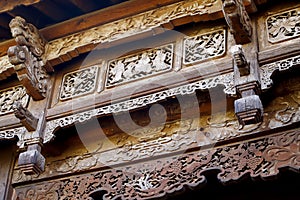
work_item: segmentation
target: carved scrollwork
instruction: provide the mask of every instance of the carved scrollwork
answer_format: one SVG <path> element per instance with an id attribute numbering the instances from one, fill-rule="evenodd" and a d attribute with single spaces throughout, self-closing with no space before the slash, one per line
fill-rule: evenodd
<path id="1" fill-rule="evenodd" d="M 48 76 L 44 67 L 46 63 L 44 56 L 46 49 L 47 42 L 39 33 L 37 29 L 31 24 L 27 23 L 23 18 L 19 17 L 15 17 L 9 24 L 11 29 L 12 34 L 16 41 L 17 45 L 9 48 L 7 53 L 10 63 L 14 65 L 14 68 L 17 74 L 19 79 L 22 83 L 26 89 L 28 94 L 32 96 L 36 100 L 40 100 L 44 98 L 46 93 L 47 85 L 47 80 Z"/>
<path id="2" fill-rule="evenodd" d="M 91 110 L 80 113 L 57 119 L 47 122 L 45 131 L 44 142 L 46 143 L 54 138 L 53 131 L 60 127 L 64 127 L 80 122 L 84 122 L 90 120 L 91 118 L 101 116 L 107 114 L 117 113 L 143 107 L 160 101 L 172 96 L 192 94 L 197 90 L 204 90 L 208 89 L 213 88 L 219 85 L 224 85 L 225 87 L 224 91 L 228 94 L 235 94 L 235 90 L 233 80 L 233 73 L 228 73 L 196 82 L 155 93 L 132 99 L 110 105 L 105 106 Z"/>
<path id="3" fill-rule="evenodd" d="M 254 178 L 263 177 L 262 178 L 276 176 L 281 168 L 286 167 L 297 170 L 300 168 L 299 156 L 300 134 L 299 130 L 293 130 L 285 133 L 281 133 L 274 136 L 258 139 L 253 141 L 216 148 L 209 150 L 201 150 L 156 160 L 149 160 L 145 162 L 107 170 L 98 172 L 93 172 L 75 177 L 70 177 L 58 180 L 27 186 L 29 187 L 16 188 L 18 196 L 20 200 L 27 199 L 24 195 L 31 191 L 31 194 L 35 194 L 32 199 L 38 199 L 37 196 L 48 193 L 55 197 L 55 199 L 93 199 L 94 195 L 102 190 L 102 199 L 144 199 L 162 197 L 189 186 L 194 187 L 205 183 L 205 176 L 202 175 L 204 171 L 219 169 L 220 171 L 216 178 L 223 182 L 229 182 L 238 180 L 247 175 Z"/>
<path id="4" fill-rule="evenodd" d="M 106 87 L 114 86 L 123 83 L 135 80 L 170 70 L 173 65 L 173 54 L 174 44 L 170 44 L 165 46 L 149 50 L 136 54 L 110 61 L 108 65 L 108 74 L 106 83 Z"/>
<path id="5" fill-rule="evenodd" d="M 21 148 L 24 148 L 24 136 L 26 131 L 25 127 L 21 127 L 19 128 L 10 129 L 6 130 L 0 131 L 0 140 L 7 140 L 18 139 L 17 145 Z"/>
<path id="6" fill-rule="evenodd" d="M 63 100 L 69 99 L 75 97 L 93 92 L 95 90 L 98 71 L 98 66 L 93 66 L 87 68 L 68 73 L 68 74 L 64 75 L 60 94 L 60 99 Z"/>
<path id="7" fill-rule="evenodd" d="M 207 33 L 184 39 L 184 48 L 183 63 L 186 64 L 190 64 L 212 58 L 218 57 L 224 55 L 226 50 L 226 34 L 225 30 L 217 30 L 219 31 L 214 31 L 210 33 Z"/>
<path id="8" fill-rule="evenodd" d="M 300 11 L 299 9 L 295 9 L 285 12 L 284 12 L 270 16 L 266 19 L 266 21 L 268 37 L 269 42 L 274 43 L 279 42 L 297 37 L 300 35 Z"/>
<path id="9" fill-rule="evenodd" d="M 45 98 L 47 89 L 47 82 L 48 76 L 44 68 L 43 67 L 43 61 L 39 60 L 30 52 L 26 46 L 15 46 L 9 48 L 8 53 L 9 59 L 12 64 L 13 64 L 16 71 L 19 79 L 26 88 L 28 94 L 32 96 L 35 100 L 40 100 L 44 98 Z"/>
<path id="10" fill-rule="evenodd" d="M 14 87 L 13 87 L 0 91 L 0 115 L 9 113 L 13 112 L 13 106 L 14 102 L 19 101 L 25 107 L 26 107 L 29 101 L 29 97 L 26 93 L 26 91 L 24 87 L 22 86 L 16 86 Z"/>
<path id="11" fill-rule="evenodd" d="M 271 77 L 275 71 L 283 71 L 288 70 L 299 65 L 300 65 L 300 56 L 295 56 L 293 57 L 281 60 L 271 63 L 264 65 L 260 67 L 261 75 L 261 86 L 262 90 L 264 90 L 268 89 L 272 86 L 273 82 L 271 78 Z"/>
<path id="12" fill-rule="evenodd" d="M 223 13 L 225 17 L 227 23 L 230 29 L 230 31 L 233 35 L 236 42 L 236 44 L 244 44 L 250 42 L 251 42 L 252 31 L 252 27 L 250 18 L 246 10 L 242 0 L 222 0 L 223 2 Z"/>

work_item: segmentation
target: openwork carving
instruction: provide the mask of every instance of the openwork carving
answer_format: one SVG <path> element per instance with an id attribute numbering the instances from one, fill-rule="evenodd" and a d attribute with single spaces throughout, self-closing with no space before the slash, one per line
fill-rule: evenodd
<path id="1" fill-rule="evenodd" d="M 26 107 L 29 101 L 29 97 L 26 93 L 26 91 L 24 87 L 22 86 L 16 86 L 14 87 L 13 87 L 0 91 L 0 115 L 10 113 L 14 111 L 13 108 L 13 103 L 19 101 L 25 107 Z"/>
<path id="2" fill-rule="evenodd" d="M 114 86 L 123 83 L 142 78 L 146 77 L 170 70 L 173 64 L 173 44 L 168 45 L 157 48 L 149 50 L 136 54 L 125 57 L 119 58 L 115 60 L 109 62 L 108 67 L 108 74 L 106 84 L 107 87 Z"/>
<path id="3" fill-rule="evenodd" d="M 224 55 L 226 50 L 226 34 L 225 30 L 219 30 L 213 32 L 195 36 L 194 37 L 186 38 L 184 41 L 184 48 L 183 63 L 186 64 L 191 64 L 208 59 L 218 57 Z"/>
<path id="4" fill-rule="evenodd" d="M 279 71 L 284 71 L 296 66 L 298 66 L 300 63 L 300 56 L 295 56 L 290 58 L 289 58 L 278 61 L 268 64 L 261 66 L 260 70 L 261 80 L 261 86 L 262 90 L 265 90 L 271 87 L 273 83 L 271 77 L 274 72 L 278 70 Z"/>
<path id="5" fill-rule="evenodd" d="M 98 66 L 93 66 L 84 69 L 76 70 L 78 71 L 67 73 L 69 74 L 64 75 L 60 94 L 60 100 L 64 100 L 76 97 L 82 95 L 90 93 L 94 91 L 96 86 L 96 82 L 98 71 Z"/>
<path id="6" fill-rule="evenodd" d="M 21 188 L 16 188 L 18 198 L 21 200 L 28 198 L 37 199 L 42 196 L 51 196 L 54 200 L 67 198 L 74 199 L 94 199 L 96 193 L 103 192 L 102 199 L 145 199 L 164 196 L 183 189 L 185 187 L 194 187 L 205 183 L 205 177 L 202 172 L 219 169 L 220 171 L 217 177 L 221 182 L 228 182 L 235 181 L 247 175 L 254 178 L 262 177 L 263 178 L 275 176 L 279 173 L 279 169 L 286 167 L 290 169 L 298 170 L 300 167 L 299 157 L 300 135 L 299 129 L 286 132 L 254 141 L 217 148 L 210 150 L 196 151 L 189 153 L 156 160 L 149 160 L 145 162 L 99 172 L 93 172 L 88 174 L 44 183 L 36 184 Z"/>
<path id="7" fill-rule="evenodd" d="M 208 89 L 213 88 L 219 85 L 225 85 L 224 93 L 234 95 L 235 91 L 233 79 L 233 73 L 228 73 L 196 82 L 181 86 L 155 93 L 132 99 L 110 105 L 104 106 L 96 109 L 83 112 L 65 117 L 57 119 L 47 122 L 45 133 L 44 142 L 46 143 L 50 141 L 54 137 L 53 133 L 57 128 L 61 127 L 65 127 L 71 125 L 75 123 L 88 121 L 92 118 L 107 114 L 117 113 L 143 107 L 160 101 L 172 96 L 181 95 L 191 94 L 198 90 L 204 90 Z"/>
<path id="8" fill-rule="evenodd" d="M 242 0 L 222 0 L 223 2 L 223 13 L 225 17 L 227 23 L 230 29 L 230 31 L 233 35 L 236 42 L 236 44 L 244 44 L 250 42 L 251 42 L 252 31 L 252 27 L 250 18 L 246 10 Z"/>
<path id="9" fill-rule="evenodd" d="M 18 139 L 17 145 L 21 148 L 24 148 L 24 136 L 26 131 L 25 127 L 18 127 L 20 128 L 9 129 L 1 131 L 0 132 L 0 140 L 7 140 Z"/>
<path id="10" fill-rule="evenodd" d="M 267 30 L 268 36 L 268 40 L 272 43 L 280 42 L 281 41 L 294 38 L 299 36 L 300 34 L 300 9 L 296 9 L 277 14 L 270 16 L 266 19 Z"/>
<path id="11" fill-rule="evenodd" d="M 44 98 L 46 93 L 47 85 L 47 76 L 45 67 L 45 59 L 43 58 L 45 51 L 46 46 L 46 42 L 35 27 L 31 24 L 27 23 L 23 18 L 19 17 L 15 17 L 9 24 L 11 29 L 12 34 L 16 41 L 17 45 L 9 48 L 8 51 L 8 55 L 10 63 L 14 65 L 14 68 L 17 74 L 19 79 L 27 90 L 28 94 L 32 96 L 36 100 L 40 100 Z"/>

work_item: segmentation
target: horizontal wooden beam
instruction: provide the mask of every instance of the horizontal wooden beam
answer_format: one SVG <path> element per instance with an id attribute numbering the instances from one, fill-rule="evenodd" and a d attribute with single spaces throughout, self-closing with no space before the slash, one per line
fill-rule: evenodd
<path id="1" fill-rule="evenodd" d="M 141 4 L 141 0 L 133 0 L 122 3 L 84 15 L 47 27 L 40 30 L 43 36 L 49 41 L 68 35 L 88 29 L 97 26 L 123 18 L 137 14 L 143 12 L 166 5 L 181 1 L 182 0 L 160 0 L 144 1 Z M 6 55 L 7 50 L 10 46 L 14 45 L 14 40 L 10 40 L 0 43 L 0 56 Z"/>
<path id="2" fill-rule="evenodd" d="M 0 13 L 3 13 L 11 10 L 18 6 L 22 5 L 26 5 L 25 6 L 34 4 L 39 2 L 42 0 L 15 0 L 11 1 L 5 0 L 4 1 L 0 1 Z"/>

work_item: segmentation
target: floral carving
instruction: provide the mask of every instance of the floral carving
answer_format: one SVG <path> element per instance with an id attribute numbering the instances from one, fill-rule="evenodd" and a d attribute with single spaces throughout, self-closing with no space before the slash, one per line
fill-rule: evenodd
<path id="1" fill-rule="evenodd" d="M 95 89 L 98 70 L 98 66 L 93 66 L 87 68 L 68 73 L 68 74 L 64 75 L 60 94 L 60 99 L 63 100 L 69 99 L 75 97 L 93 92 Z"/>
<path id="2" fill-rule="evenodd" d="M 0 114 L 5 114 L 13 112 L 13 103 L 19 101 L 25 108 L 27 105 L 29 100 L 29 96 L 26 93 L 26 91 L 24 87 L 22 86 L 17 86 L 13 87 L 0 91 Z"/>
<path id="3" fill-rule="evenodd" d="M 205 183 L 204 171 L 219 169 L 218 179 L 223 182 L 235 181 L 246 175 L 253 177 L 270 177 L 278 174 L 281 167 L 289 167 L 296 170 L 300 168 L 299 156 L 300 134 L 299 129 L 286 132 L 252 141 L 234 145 L 216 148 L 209 150 L 201 150 L 165 158 L 156 159 L 134 164 L 112 169 L 75 176 L 45 183 L 36 184 L 20 188 L 16 188 L 18 196 L 20 200 L 26 199 L 25 194 L 30 194 L 31 199 L 36 200 L 42 194 L 51 194 L 54 199 L 96 199 L 100 198 L 105 199 L 145 199 L 164 196 L 181 190 L 185 187 L 194 187 Z"/>
<path id="4" fill-rule="evenodd" d="M 271 43 L 274 43 L 293 38 L 298 37 L 300 34 L 300 13 L 299 9 L 294 9 L 296 10 L 292 10 L 278 14 L 273 15 L 268 17 L 266 21 L 268 34 L 268 38 Z"/>
<path id="5" fill-rule="evenodd" d="M 226 43 L 226 39 L 225 30 L 220 30 L 195 36 L 194 37 L 186 38 L 184 41 L 184 53 L 183 58 L 184 64 L 190 64 L 212 58 L 218 57 L 224 55 L 225 51 Z"/>
<path id="6" fill-rule="evenodd" d="M 108 87 L 116 85 L 138 79 L 159 73 L 167 71 L 171 69 L 173 65 L 173 43 L 165 46 L 149 50 L 136 54 L 110 61 L 108 65 L 108 74 L 106 84 L 107 88 Z"/>

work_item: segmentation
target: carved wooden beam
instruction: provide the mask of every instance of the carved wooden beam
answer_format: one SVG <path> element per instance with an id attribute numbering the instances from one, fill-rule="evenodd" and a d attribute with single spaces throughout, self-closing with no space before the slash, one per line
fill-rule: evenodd
<path id="1" fill-rule="evenodd" d="M 45 68 L 46 61 L 45 54 L 47 46 L 47 43 L 43 37 L 39 33 L 37 29 L 31 24 L 27 23 L 24 19 L 20 17 L 16 17 L 9 23 L 11 30 L 12 34 L 16 41 L 17 45 L 9 48 L 8 51 L 8 55 L 10 63 L 14 65 L 15 70 L 19 79 L 25 87 L 29 95 L 33 97 L 33 99 L 38 100 L 45 98 L 47 86 L 47 80 L 48 76 L 46 72 L 52 71 L 52 68 Z"/>
<path id="2" fill-rule="evenodd" d="M 18 101 L 14 103 L 14 113 L 17 118 L 20 119 L 21 122 L 29 132 L 34 131 L 35 131 L 37 127 L 38 119 L 32 115 L 28 109 L 24 108 L 21 102 Z"/>
<path id="3" fill-rule="evenodd" d="M 299 172 L 300 164 L 298 161 L 299 155 L 299 141 L 300 131 L 298 129 L 281 133 L 271 136 L 231 145 L 205 150 L 200 150 L 169 157 L 144 161 L 123 167 L 113 168 L 101 171 L 95 170 L 86 174 L 77 175 L 50 181 L 41 182 L 15 188 L 17 197 L 21 200 L 30 199 L 38 199 L 48 195 L 54 200 L 61 199 L 67 197 L 73 199 L 111 199 L 115 198 L 124 199 L 146 199 L 163 197 L 176 191 L 182 190 L 186 187 L 193 187 L 205 184 L 206 180 L 204 172 L 214 170 L 218 170 L 217 178 L 223 183 L 235 182 L 245 177 L 260 178 L 270 178 L 279 174 L 281 169 L 285 168 Z M 34 198 L 31 194 L 35 194 Z"/>
<path id="4" fill-rule="evenodd" d="M 236 44 L 243 44 L 251 42 L 252 31 L 252 27 L 250 18 L 246 10 L 242 0 L 222 0 L 223 2 L 222 10 L 225 17 L 227 23 L 230 29 L 230 31 L 233 35 L 236 42 Z"/>

